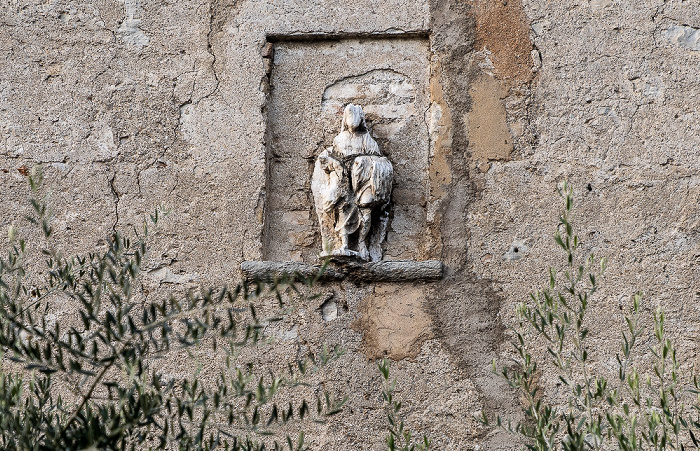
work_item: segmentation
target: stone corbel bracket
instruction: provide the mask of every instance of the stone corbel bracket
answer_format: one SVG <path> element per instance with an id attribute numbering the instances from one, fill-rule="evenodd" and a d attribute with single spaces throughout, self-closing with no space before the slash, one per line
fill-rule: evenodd
<path id="1" fill-rule="evenodd" d="M 346 262 L 332 262 L 321 272 L 323 266 L 297 262 L 255 261 L 244 261 L 241 265 L 241 270 L 245 278 L 249 280 L 271 280 L 298 275 L 307 278 L 319 278 L 319 280 L 328 281 L 353 280 L 359 282 L 398 282 L 431 281 L 441 279 L 443 274 L 443 265 L 441 261 L 435 260 L 421 261 L 402 260 L 398 261 L 383 261 L 368 263 Z"/>

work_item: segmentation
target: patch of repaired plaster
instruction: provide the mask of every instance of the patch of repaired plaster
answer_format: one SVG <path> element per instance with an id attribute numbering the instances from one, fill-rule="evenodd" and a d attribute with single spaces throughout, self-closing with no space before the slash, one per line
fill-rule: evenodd
<path id="1" fill-rule="evenodd" d="M 475 49 L 484 53 L 496 77 L 504 82 L 507 87 L 513 87 L 529 83 L 533 77 L 531 52 L 533 48 L 530 38 L 530 28 L 521 1 L 514 1 L 474 0 L 472 12 L 476 20 L 476 38 Z"/>
<path id="2" fill-rule="evenodd" d="M 472 109 L 466 116 L 466 124 L 468 129 L 470 145 L 473 159 L 478 160 L 509 160 L 513 149 L 513 140 L 507 125 L 506 111 L 503 102 L 504 93 L 500 82 L 488 75 L 484 75 L 474 82 L 470 90 L 472 101 Z"/>
<path id="3" fill-rule="evenodd" d="M 662 31 L 662 35 L 671 42 L 677 46 L 700 52 L 700 29 L 688 26 L 671 25 L 667 30 Z"/>
<path id="4" fill-rule="evenodd" d="M 446 194 L 445 188 L 452 182 L 452 174 L 446 156 L 449 155 L 452 144 L 452 122 L 450 109 L 445 101 L 443 89 L 438 77 L 433 77 L 430 82 L 430 92 L 432 101 L 428 112 L 430 116 L 426 121 L 429 127 L 430 139 L 430 164 L 429 173 L 431 200 L 439 199 Z M 428 217 L 429 222 L 434 219 L 435 211 L 429 208 Z M 441 70 L 441 64 L 436 61 L 434 69 L 438 74 Z M 437 202 L 432 202 L 433 209 L 437 206 Z"/>
<path id="5" fill-rule="evenodd" d="M 359 317 L 352 325 L 353 329 L 363 332 L 363 352 L 370 359 L 388 356 L 395 360 L 416 357 L 420 352 L 421 346 L 424 341 L 432 337 L 431 323 L 430 316 L 422 309 L 425 298 L 424 290 L 419 287 L 407 287 L 395 285 L 377 285 L 374 290 L 374 294 L 362 300 L 358 309 Z"/>
<path id="6" fill-rule="evenodd" d="M 117 31 L 121 35 L 124 42 L 139 48 L 149 44 L 149 37 L 140 29 L 141 19 L 141 8 L 138 0 L 123 0 L 125 11 L 125 17 Z"/>

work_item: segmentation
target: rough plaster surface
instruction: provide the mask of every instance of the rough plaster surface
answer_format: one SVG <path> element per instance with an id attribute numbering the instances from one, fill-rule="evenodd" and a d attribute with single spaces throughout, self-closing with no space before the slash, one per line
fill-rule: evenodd
<path id="1" fill-rule="evenodd" d="M 306 187 L 314 155 L 339 126 L 333 115 L 339 105 L 362 94 L 375 114 L 375 136 L 402 171 L 394 191 L 398 207 L 387 251 L 390 258 L 439 259 L 446 264 L 443 280 L 422 284 L 365 284 L 346 281 L 320 285 L 321 297 L 306 302 L 279 327 L 279 347 L 258 357 L 278 366 L 301 348 L 326 342 L 343 346 L 348 351 L 326 376 L 328 387 L 350 394 L 347 410 L 327 425 L 310 427 L 312 449 L 382 449 L 384 428 L 374 359 L 385 354 L 399 361 L 393 366 L 410 427 L 430 434 L 438 450 L 518 449 L 513 437 L 481 430 L 470 416 L 481 409 L 514 411 L 518 403 L 489 372 L 491 358 L 509 353 L 507 326 L 514 324 L 514 305 L 541 283 L 557 252 L 551 239 L 559 207 L 554 186 L 567 178 L 577 190 L 576 218 L 585 251 L 609 257 L 611 266 L 591 309 L 601 321 L 591 322 L 592 359 L 605 364 L 617 349 L 614 339 L 629 295 L 641 289 L 648 298 L 645 309 L 663 306 L 686 369 L 697 363 L 700 217 L 699 115 L 700 5 L 696 0 L 570 0 L 564 1 L 356 0 L 344 3 L 321 0 L 49 1 L 13 0 L 0 4 L 0 225 L 20 224 L 27 207 L 26 172 L 37 163 L 44 166 L 54 205 L 56 238 L 67 248 L 84 252 L 104 244 L 112 230 L 127 231 L 158 204 L 173 210 L 157 234 L 144 288 L 147 296 L 239 280 L 240 262 L 277 256 L 311 263 L 319 243 Z M 202 378 L 216 374 L 216 361 L 202 349 L 196 360 L 177 354 L 164 368 L 174 377 L 202 365 Z M 268 170 L 286 158 L 293 180 L 280 180 Z M 51 320 L 71 322 L 70 306 L 60 307 Z M 295 95 L 302 109 L 285 112 L 284 96 Z M 544 373 L 542 385 L 553 394 L 556 383 Z"/>

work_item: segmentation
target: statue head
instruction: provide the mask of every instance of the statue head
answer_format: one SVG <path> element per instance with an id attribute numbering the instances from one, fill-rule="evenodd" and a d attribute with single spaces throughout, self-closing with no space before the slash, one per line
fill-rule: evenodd
<path id="1" fill-rule="evenodd" d="M 345 108 L 342 122 L 341 127 L 341 131 L 344 131 L 346 127 L 350 132 L 361 131 L 365 131 L 367 128 L 365 120 L 365 115 L 361 106 L 360 105 L 348 104 Z"/>

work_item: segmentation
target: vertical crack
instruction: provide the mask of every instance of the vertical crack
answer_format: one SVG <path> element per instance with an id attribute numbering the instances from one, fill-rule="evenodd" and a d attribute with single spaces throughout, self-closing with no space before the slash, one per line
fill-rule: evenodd
<path id="1" fill-rule="evenodd" d="M 203 97 L 208 97 L 218 92 L 220 82 L 216 67 L 217 60 L 216 59 L 216 55 L 214 51 L 212 43 L 212 39 L 214 32 L 214 24 L 215 16 L 214 1 L 210 2 L 209 17 L 209 28 L 207 34 L 207 52 L 211 55 L 212 59 L 211 66 L 212 71 L 215 81 L 215 85 L 213 90 L 208 94 Z"/>
<path id="2" fill-rule="evenodd" d="M 120 198 L 115 186 L 114 182 L 116 177 L 116 170 L 109 180 L 110 189 L 114 198 L 114 209 L 115 219 L 113 224 L 111 228 L 112 230 L 112 234 L 116 234 L 116 228 L 119 221 L 119 202 Z"/>

